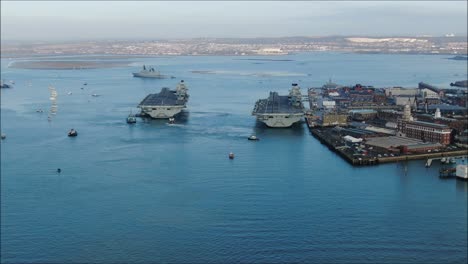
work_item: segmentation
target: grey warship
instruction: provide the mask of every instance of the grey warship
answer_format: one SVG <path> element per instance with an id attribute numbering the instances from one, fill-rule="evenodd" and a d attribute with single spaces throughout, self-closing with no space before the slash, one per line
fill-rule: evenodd
<path id="1" fill-rule="evenodd" d="M 183 80 L 177 85 L 176 90 L 171 90 L 166 87 L 162 88 L 160 92 L 154 94 L 150 94 L 143 99 L 138 106 L 141 110 L 141 115 L 147 115 L 153 118 L 159 119 L 164 118 L 172 118 L 183 110 L 186 106 L 189 96 L 187 92 L 188 90 Z"/>
<path id="2" fill-rule="evenodd" d="M 269 127 L 289 127 L 301 120 L 304 115 L 304 107 L 302 103 L 302 95 L 300 91 L 300 87 L 294 83 L 290 91 L 289 95 L 282 96 L 275 92 L 270 92 L 268 99 L 261 99 L 256 102 L 252 115 L 256 116 L 258 120 L 264 123 Z"/>
<path id="3" fill-rule="evenodd" d="M 147 69 L 146 65 L 143 65 L 143 69 L 139 72 L 133 73 L 133 77 L 148 78 L 164 79 L 169 78 L 175 78 L 174 76 L 166 75 L 161 74 L 158 70 L 157 72 L 153 67 L 150 67 Z"/>

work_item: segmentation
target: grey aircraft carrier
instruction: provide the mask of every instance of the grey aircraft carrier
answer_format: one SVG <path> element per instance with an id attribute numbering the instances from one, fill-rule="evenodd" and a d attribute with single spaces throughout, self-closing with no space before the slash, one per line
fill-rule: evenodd
<path id="1" fill-rule="evenodd" d="M 293 124 L 301 120 L 304 115 L 304 107 L 302 103 L 302 96 L 300 91 L 300 87 L 296 84 L 293 83 L 289 95 L 282 96 L 275 92 L 270 92 L 268 99 L 261 99 L 256 102 L 252 115 L 255 115 L 259 121 L 263 122 L 270 127 L 289 127 Z"/>
<path id="2" fill-rule="evenodd" d="M 187 92 L 187 88 L 183 80 L 177 85 L 176 90 L 171 90 L 166 87 L 162 88 L 160 92 L 154 94 L 150 94 L 143 99 L 138 106 L 141 110 L 142 114 L 150 115 L 153 118 L 170 118 L 181 112 L 183 108 L 186 108 L 186 104 L 188 100 L 189 96 Z"/>

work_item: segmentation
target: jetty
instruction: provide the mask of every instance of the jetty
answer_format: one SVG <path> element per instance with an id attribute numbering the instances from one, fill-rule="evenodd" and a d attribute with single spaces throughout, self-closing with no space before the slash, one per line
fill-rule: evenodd
<path id="1" fill-rule="evenodd" d="M 387 163 L 414 160 L 426 160 L 426 166 L 430 166 L 434 160 L 438 160 L 443 158 L 452 157 L 462 158 L 466 159 L 468 153 L 467 149 L 461 149 L 437 152 L 417 153 L 384 153 L 376 155 L 375 154 L 371 155 L 362 144 L 365 143 L 360 143 L 348 144 L 336 136 L 329 132 L 330 128 L 309 128 L 310 133 L 323 144 L 327 146 L 332 152 L 334 152 L 353 166 L 362 166 L 375 165 L 383 163 Z"/>

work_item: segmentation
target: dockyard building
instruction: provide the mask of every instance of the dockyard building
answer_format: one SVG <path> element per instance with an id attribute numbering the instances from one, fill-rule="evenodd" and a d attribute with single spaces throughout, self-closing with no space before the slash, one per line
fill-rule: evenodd
<path id="1" fill-rule="evenodd" d="M 409 121 L 401 119 L 398 122 L 398 130 L 406 136 L 406 137 L 418 139 L 429 142 L 437 142 L 444 145 L 450 144 L 451 139 L 451 135 L 452 129 L 447 126 L 448 125 L 430 123 L 421 121 Z"/>

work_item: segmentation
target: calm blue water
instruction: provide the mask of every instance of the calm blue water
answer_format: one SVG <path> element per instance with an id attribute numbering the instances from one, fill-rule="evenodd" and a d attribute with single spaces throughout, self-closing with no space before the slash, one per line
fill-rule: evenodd
<path id="1" fill-rule="evenodd" d="M 75 262 L 110 263 L 141 262 L 202 263 L 243 262 L 398 263 L 467 263 L 467 205 L 468 187 L 466 182 L 438 179 L 439 163 L 426 170 L 422 161 L 357 168 L 352 167 L 312 137 L 302 123 L 291 129 L 269 129 L 257 124 L 250 113 L 256 100 L 267 96 L 270 89 L 286 93 L 292 82 L 298 82 L 303 89 L 324 84 L 330 78 L 341 84 L 361 83 L 378 87 L 396 85 L 415 87 L 419 81 L 447 86 L 450 82 L 466 79 L 467 65 L 464 61 L 445 60 L 444 56 L 394 55 L 372 55 L 314 53 L 284 56 L 294 61 L 257 61 L 241 60 L 237 57 L 175 57 L 140 59 L 129 59 L 130 67 L 89 70 L 29 70 L 6 68 L 11 60 L 2 59 L 1 79 L 16 81 L 15 88 L 1 90 L 1 130 L 8 135 L 1 143 L 1 261 L 20 263 L 52 263 Z M 148 93 L 158 91 L 163 86 L 173 87 L 183 78 L 191 90 L 188 112 L 178 125 L 169 126 L 163 121 L 140 122 L 133 126 L 125 124 L 125 118 Z M 148 80 L 133 78 L 130 73 L 139 69 L 141 64 L 158 65 L 163 72 L 179 77 L 171 80 Z M 48 84 L 54 85 L 59 93 L 57 113 L 49 123 L 46 115 L 50 108 Z M 70 128 L 78 129 L 78 138 L 69 138 L 65 135 Z M 258 142 L 249 142 L 245 138 L 254 132 L 262 139 Z M 195 74 L 193 70 L 219 71 L 221 74 Z M 236 154 L 235 161 L 226 158 L 230 150 Z M 55 172 L 59 167 L 63 170 L 60 175 Z M 93 92 L 103 96 L 92 98 Z M 35 113 L 41 107 L 45 113 Z M 281 76 L 268 76 L 273 72 Z"/>

